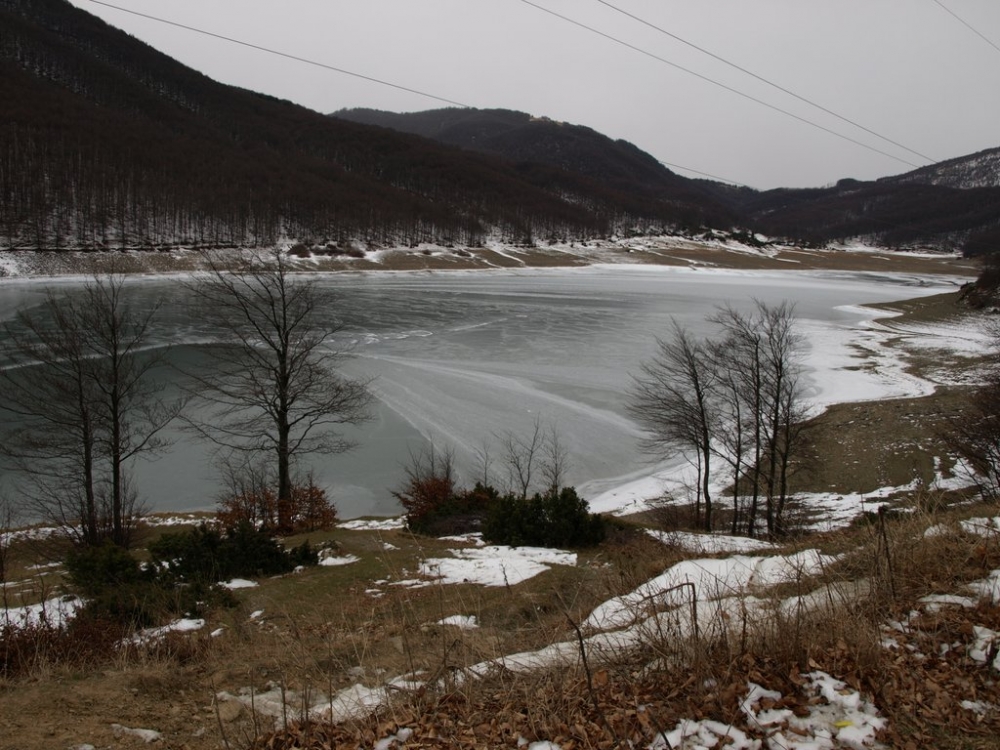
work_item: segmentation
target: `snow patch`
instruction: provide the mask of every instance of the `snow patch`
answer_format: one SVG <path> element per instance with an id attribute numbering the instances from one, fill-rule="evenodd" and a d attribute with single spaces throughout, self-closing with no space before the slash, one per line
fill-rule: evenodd
<path id="1" fill-rule="evenodd" d="M 493 587 L 517 584 L 547 571 L 551 565 L 576 566 L 578 556 L 574 553 L 544 548 L 526 547 L 488 546 L 487 547 L 449 550 L 453 558 L 433 558 L 421 562 L 419 569 L 421 575 L 437 579 L 435 583 L 452 584 L 467 583 Z"/>
<path id="2" fill-rule="evenodd" d="M 361 559 L 353 554 L 342 556 L 335 556 L 331 555 L 323 557 L 319 560 L 319 565 L 326 567 L 335 567 L 347 565 L 357 562 Z"/>
<path id="3" fill-rule="evenodd" d="M 401 517 L 382 519 L 356 519 L 339 524 L 338 528 L 357 531 L 384 531 L 402 529 L 406 527 L 405 517 Z"/>
<path id="4" fill-rule="evenodd" d="M 162 740 L 162 734 L 155 730 L 136 728 L 129 728 L 116 723 L 111 725 L 114 736 L 118 739 L 128 736 L 137 737 L 147 744 Z"/>
<path id="5" fill-rule="evenodd" d="M 229 590 L 233 590 L 257 587 L 259 585 L 257 582 L 245 579 L 236 578 L 229 581 L 220 583 L 219 585 Z"/>
<path id="6" fill-rule="evenodd" d="M 471 630 L 480 628 L 476 616 L 454 615 L 439 620 L 436 624 L 441 625 L 458 627 L 461 630 Z"/>
<path id="7" fill-rule="evenodd" d="M 18 607 L 9 608 L 0 613 L 0 629 L 7 627 L 18 629 L 43 626 L 59 628 L 65 627 L 69 622 L 86 603 L 83 599 L 71 595 L 60 597 L 52 598 L 40 603 Z"/>

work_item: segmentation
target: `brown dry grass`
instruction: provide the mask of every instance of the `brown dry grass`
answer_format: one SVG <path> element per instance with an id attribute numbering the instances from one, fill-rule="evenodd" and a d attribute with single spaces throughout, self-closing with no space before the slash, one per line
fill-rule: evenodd
<path id="1" fill-rule="evenodd" d="M 515 587 L 438 586 L 414 590 L 382 586 L 385 596 L 373 600 L 364 590 L 387 575 L 401 576 L 419 557 L 440 553 L 445 544 L 400 532 L 331 532 L 343 552 L 362 556 L 361 563 L 268 580 L 243 593 L 239 609 L 216 614 L 202 632 L 170 639 L 164 648 L 111 655 L 101 663 L 40 663 L 29 677 L 0 683 L 0 728 L 24 750 L 89 743 L 99 747 L 138 745 L 139 740 L 114 740 L 111 723 L 163 731 L 165 747 L 218 748 L 223 732 L 232 747 L 319 747 L 335 739 L 341 748 L 368 745 L 403 726 L 418 732 L 408 747 L 513 747 L 519 735 L 579 748 L 610 747 L 623 740 L 649 744 L 655 732 L 673 728 L 682 717 L 741 722 L 738 706 L 748 679 L 793 694 L 796 673 L 821 668 L 861 688 L 893 722 L 893 746 L 904 747 L 916 737 L 947 738 L 948 708 L 967 697 L 1000 702 L 987 666 L 970 665 L 957 651 L 945 662 L 917 663 L 910 653 L 881 648 L 881 624 L 908 612 L 923 594 L 948 592 L 1000 566 L 1000 540 L 969 537 L 959 531 L 923 539 L 926 526 L 994 511 L 987 507 L 961 506 L 929 513 L 915 513 L 810 539 L 826 550 L 852 550 L 818 580 L 801 580 L 774 592 L 775 599 L 808 592 L 818 586 L 866 579 L 873 594 L 855 599 L 833 595 L 823 609 L 733 624 L 725 638 L 696 642 L 652 634 L 645 648 L 604 660 L 522 675 L 500 672 L 488 679 L 453 683 L 462 666 L 576 637 L 571 622 L 580 622 L 597 602 L 627 591 L 683 556 L 643 537 L 622 536 L 583 558 L 577 568 L 556 569 Z M 279 684 L 291 693 L 336 691 L 359 681 L 372 685 L 416 670 L 424 681 L 444 687 L 394 695 L 392 704 L 372 718 L 335 727 L 296 726 L 283 734 L 271 734 L 272 719 L 212 702 L 214 693 Z M 929 616 L 909 638 L 929 655 L 942 643 L 966 640 L 973 624 L 1000 627 L 995 607 Z M 1000 726 L 990 717 L 973 726 L 961 715 L 963 735 L 970 748 Z M 483 627 L 470 632 L 432 623 L 456 613 L 477 615 Z M 928 700 L 926 680 L 932 680 L 941 696 Z M 209 630 L 225 626 L 225 635 L 211 639 Z M 264 609 L 263 617 L 248 619 L 254 609 Z M 288 713 L 294 719 L 299 709 L 293 700 Z"/>
<path id="2" fill-rule="evenodd" d="M 991 508 L 964 508 L 930 515 L 918 514 L 840 533 L 829 543 L 854 550 L 818 579 L 790 584 L 774 594 L 778 598 L 863 578 L 872 582 L 855 598 L 831 596 L 827 605 L 814 612 L 803 611 L 731 624 L 725 638 L 694 642 L 652 632 L 644 649 L 619 655 L 609 663 L 597 660 L 521 675 L 502 672 L 490 679 L 404 697 L 372 719 L 332 727 L 294 726 L 285 732 L 263 734 L 252 747 L 352 747 L 369 745 L 405 726 L 417 732 L 407 747 L 513 747 L 519 737 L 550 740 L 565 747 L 605 748 L 628 741 L 644 747 L 657 732 L 672 729 L 678 720 L 709 718 L 748 729 L 738 707 L 750 680 L 781 691 L 793 707 L 798 674 L 817 669 L 829 671 L 874 700 L 893 725 L 885 738 L 891 746 L 905 748 L 933 737 L 940 747 L 985 747 L 1000 726 L 996 713 L 979 720 L 957 706 L 962 699 L 1000 701 L 1000 691 L 987 666 L 973 665 L 959 648 L 937 661 L 942 644 L 968 643 L 973 624 L 1000 628 L 1000 610 L 992 606 L 930 614 L 914 620 L 915 627 L 896 650 L 882 646 L 884 622 L 909 613 L 924 594 L 949 591 L 1000 566 L 1000 546 L 995 539 L 984 540 L 956 532 L 924 539 L 926 526 L 956 519 Z M 549 638 L 573 639 L 573 629 L 565 625 L 550 632 Z M 906 651 L 906 644 L 918 644 L 918 652 Z M 945 568 L 942 559 L 954 562 Z"/>
<path id="3" fill-rule="evenodd" d="M 113 653 L 83 661 L 39 659 L 27 677 L 0 682 L 0 747 L 36 750 L 90 743 L 98 747 L 140 746 L 139 739 L 115 739 L 111 723 L 163 731 L 163 747 L 208 750 L 227 740 L 231 748 L 367 746 L 405 725 L 418 731 L 408 747 L 513 747 L 517 738 L 550 739 L 567 748 L 611 747 L 629 739 L 639 746 L 685 717 L 737 721 L 747 679 L 793 694 L 797 672 L 821 668 L 862 689 L 893 722 L 887 740 L 893 747 L 989 747 L 1000 729 L 996 711 L 979 720 L 956 706 L 964 698 L 1000 703 L 1000 690 L 988 666 L 972 665 L 959 648 L 940 659 L 920 659 L 908 649 L 888 651 L 881 646 L 882 622 L 908 612 L 922 594 L 947 592 L 1000 566 L 1000 540 L 973 538 L 958 532 L 925 540 L 921 532 L 930 524 L 996 512 L 991 507 L 947 506 L 944 500 L 919 496 L 907 502 L 931 510 L 799 541 L 833 552 L 849 552 L 822 580 L 791 583 L 773 596 L 804 593 L 814 586 L 868 580 L 872 594 L 856 600 L 832 596 L 827 610 L 755 621 L 751 639 L 742 627 L 725 639 L 692 643 L 663 638 L 610 664 L 577 665 L 520 676 L 502 672 L 487 680 L 452 682 L 463 666 L 576 637 L 571 622 L 581 622 L 595 604 L 631 589 L 681 559 L 681 553 L 625 531 L 594 552 L 582 554 L 577 568 L 557 568 L 515 587 L 437 586 L 413 590 L 372 582 L 409 577 L 420 559 L 442 554 L 450 544 L 401 532 L 331 532 L 311 539 L 338 544 L 341 554 L 356 554 L 362 562 L 261 582 L 261 587 L 241 592 L 239 609 L 213 614 L 205 630 L 170 638 L 164 648 Z M 905 482 L 931 469 L 935 418 L 960 408 L 961 389 L 946 389 L 927 399 L 836 407 L 820 418 L 811 433 L 831 469 L 808 480 L 812 489 L 835 487 L 856 491 Z M 371 685 L 417 670 L 432 684 L 441 679 L 445 688 L 395 694 L 391 706 L 369 719 L 332 728 L 311 726 L 273 735 L 269 719 L 213 701 L 215 693 L 276 683 L 291 691 L 332 692 L 359 681 Z M 917 620 L 919 628 L 903 639 L 923 654 L 935 654 L 942 644 L 967 643 L 974 624 L 1000 629 L 998 609 L 984 606 L 971 611 L 947 611 Z M 11 579 L 32 581 L 23 598 L 37 600 L 57 591 L 56 576 L 42 576 L 27 567 L 59 558 L 60 550 L 24 544 L 14 547 Z M 451 614 L 475 615 L 483 627 L 470 632 L 433 624 Z M 915 305 L 907 315 L 939 315 L 952 303 L 933 300 L 937 313 Z M 207 635 L 218 626 L 226 629 L 220 638 Z M 378 599 L 365 592 L 373 587 L 384 592 Z"/>

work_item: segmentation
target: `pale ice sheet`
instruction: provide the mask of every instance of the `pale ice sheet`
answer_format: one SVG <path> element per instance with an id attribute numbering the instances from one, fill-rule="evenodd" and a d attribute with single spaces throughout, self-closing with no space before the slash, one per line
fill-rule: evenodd
<path id="1" fill-rule="evenodd" d="M 399 512 L 389 492 L 397 486 L 408 451 L 433 442 L 454 447 L 463 482 L 478 478 L 476 450 L 508 431 L 523 435 L 538 418 L 559 429 L 571 459 L 567 477 L 589 500 L 643 475 L 677 467 L 645 465 L 637 450 L 638 427 L 624 412 L 629 375 L 654 349 L 654 337 L 666 331 L 675 316 L 699 335 L 710 331 L 704 320 L 721 303 L 746 306 L 755 295 L 767 301 L 796 300 L 812 345 L 810 365 L 833 364 L 837 375 L 817 374 L 811 386 L 816 405 L 846 398 L 877 398 L 915 386 L 887 368 L 882 379 L 852 369 L 847 342 L 870 312 L 840 306 L 934 293 L 955 287 L 958 279 L 907 275 L 785 271 L 752 271 L 607 264 L 575 269 L 562 269 L 398 274 L 318 275 L 319 282 L 334 289 L 344 302 L 342 343 L 354 347 L 355 359 L 344 366 L 352 374 L 375 377 L 374 388 L 382 403 L 376 420 L 360 432 L 347 435 L 362 445 L 352 456 L 325 458 L 314 466 L 319 481 L 328 487 L 345 516 Z M 179 440 L 172 453 L 141 469 L 150 475 L 137 478 L 156 508 L 204 507 L 215 490 L 210 469 L 199 465 L 204 449 L 187 450 Z M 133 289 L 137 303 L 168 293 L 157 342 L 204 345 L 213 335 L 176 294 L 176 280 L 145 280 Z M 656 238 L 648 247 L 669 248 L 670 243 Z M 189 357 L 192 347 L 181 347 L 175 356 Z M 13 309 L 32 301 L 12 301 Z"/>

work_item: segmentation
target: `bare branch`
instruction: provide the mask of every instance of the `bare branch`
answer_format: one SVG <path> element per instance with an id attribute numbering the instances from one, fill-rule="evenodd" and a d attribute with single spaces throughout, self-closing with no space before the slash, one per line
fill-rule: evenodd
<path id="1" fill-rule="evenodd" d="M 208 349 L 214 366 L 208 371 L 189 373 L 192 391 L 204 407 L 206 418 L 190 419 L 191 427 L 223 448 L 264 458 L 274 466 L 279 504 L 291 497 L 293 464 L 304 455 L 340 453 L 352 447 L 336 428 L 368 420 L 371 398 L 367 381 L 351 380 L 337 372 L 345 356 L 332 342 L 342 325 L 331 317 L 338 302 L 333 292 L 320 287 L 315 279 L 294 278 L 284 255 L 277 250 L 265 255 L 251 255 L 233 270 L 223 267 L 211 254 L 205 256 L 210 272 L 189 286 L 205 317 L 222 332 L 219 344 Z"/>
<path id="2" fill-rule="evenodd" d="M 32 311 L 22 311 L 4 328 L 9 365 L 0 370 L 0 406 L 17 419 L 7 427 L 0 453 L 29 483 L 24 490 L 41 516 L 73 530 L 84 543 L 95 544 L 106 538 L 127 547 L 138 508 L 138 496 L 129 478 L 129 464 L 138 456 L 157 453 L 166 445 L 160 433 L 183 409 L 183 400 L 166 402 L 152 376 L 153 368 L 161 363 L 165 350 L 145 350 L 158 304 L 141 312 L 131 309 L 125 294 L 125 277 L 113 272 L 92 278 L 79 294 L 59 295 L 49 291 L 43 304 Z"/>

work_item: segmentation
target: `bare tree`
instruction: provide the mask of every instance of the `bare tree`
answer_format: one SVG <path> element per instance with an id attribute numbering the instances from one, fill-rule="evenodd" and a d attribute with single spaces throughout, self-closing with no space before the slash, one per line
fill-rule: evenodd
<path id="1" fill-rule="evenodd" d="M 948 438 L 951 445 L 970 467 L 975 481 L 983 499 L 994 502 L 1000 499 L 1000 379 L 994 378 L 990 382 L 977 388 L 970 396 L 960 415 L 951 420 Z"/>
<path id="2" fill-rule="evenodd" d="M 743 313 L 730 306 L 724 306 L 710 320 L 722 327 L 723 337 L 713 347 L 716 371 L 720 373 L 725 383 L 723 394 L 724 426 L 719 443 L 720 453 L 733 469 L 734 520 L 732 528 L 737 531 L 741 516 L 746 533 L 752 536 L 755 532 L 760 502 L 766 427 L 764 397 L 765 364 L 764 349 L 764 334 L 760 327 L 758 316 Z M 750 493 L 745 508 L 739 508 L 739 498 L 744 490 Z"/>
<path id="3" fill-rule="evenodd" d="M 508 488 L 523 500 L 527 497 L 541 463 L 544 449 L 544 431 L 540 418 L 536 417 L 529 435 L 524 437 L 510 430 L 495 436 L 499 443 L 500 454 L 508 475 Z"/>
<path id="4" fill-rule="evenodd" d="M 756 490 L 749 501 L 744 508 L 740 502 L 744 486 L 743 476 L 749 469 L 748 458 L 754 450 L 755 444 L 752 438 L 756 424 L 748 421 L 747 415 L 750 410 L 747 400 L 747 381 L 754 378 L 753 360 L 743 357 L 746 353 L 734 339 L 728 338 L 710 344 L 710 355 L 718 377 L 718 398 L 719 420 L 727 428 L 719 430 L 715 451 L 730 468 L 732 503 L 731 534 L 737 534 L 746 517 L 747 526 L 752 529 L 757 506 Z"/>
<path id="5" fill-rule="evenodd" d="M 767 496 L 766 518 L 769 535 L 779 535 L 783 533 L 784 508 L 788 494 L 788 476 L 803 421 L 799 383 L 800 368 L 798 364 L 802 341 L 794 329 L 794 306 L 786 301 L 774 308 L 757 301 L 757 313 L 764 335 L 763 380 L 762 399 L 765 409 L 767 470 L 765 475 Z"/>
<path id="6" fill-rule="evenodd" d="M 750 314 L 728 307 L 721 308 L 710 320 L 722 328 L 722 337 L 716 341 L 697 342 L 688 331 L 674 321 L 671 338 L 658 341 L 658 352 L 633 379 L 628 413 L 648 430 L 643 449 L 665 458 L 681 455 L 697 466 L 696 515 L 700 517 L 700 503 L 705 502 L 704 528 L 712 529 L 713 504 L 710 492 L 714 457 L 729 466 L 733 503 L 732 529 L 755 533 L 762 499 L 767 529 L 772 536 L 783 533 L 782 519 L 789 492 L 789 479 L 801 448 L 804 417 L 798 381 L 800 340 L 794 329 L 794 308 L 786 303 L 771 307 L 758 301 Z M 742 493 L 749 493 L 748 500 L 741 506 Z"/>
<path id="7" fill-rule="evenodd" d="M 142 314 L 132 310 L 124 295 L 125 276 L 113 275 L 104 278 L 98 277 L 85 287 L 80 319 L 94 367 L 92 373 L 98 401 L 99 447 L 108 464 L 107 502 L 110 506 L 112 542 L 127 547 L 132 532 L 131 525 L 137 514 L 137 496 L 128 468 L 130 461 L 140 455 L 158 452 L 167 445 L 160 432 L 181 412 L 184 400 L 164 401 L 160 385 L 151 378 L 152 369 L 162 363 L 165 350 L 143 351 L 148 343 L 150 327 L 159 308 L 159 302 Z"/>
<path id="8" fill-rule="evenodd" d="M 547 489 L 556 493 L 565 484 L 569 461 L 568 452 L 555 425 L 550 425 L 545 433 L 541 468 L 541 472 L 545 480 Z"/>
<path id="9" fill-rule="evenodd" d="M 693 458 L 698 474 L 696 497 L 696 513 L 700 516 L 700 504 L 704 503 L 704 528 L 712 529 L 712 500 L 710 492 L 712 465 L 712 437 L 718 420 L 715 399 L 718 380 L 706 346 L 693 338 L 689 331 L 674 320 L 671 339 L 657 340 L 658 350 L 652 359 L 642 365 L 640 374 L 633 377 L 628 408 L 629 414 L 647 429 L 648 435 L 642 445 L 646 451 L 665 458 L 681 455 Z"/>
<path id="10" fill-rule="evenodd" d="M 478 481 L 483 487 L 490 486 L 493 481 L 492 468 L 493 458 L 489 442 L 485 440 L 475 449 L 477 468 L 480 473 Z"/>
<path id="11" fill-rule="evenodd" d="M 0 371 L 1 405 L 20 424 L 6 431 L 1 452 L 30 483 L 28 494 L 40 515 L 70 529 L 83 543 L 96 544 L 106 538 L 121 546 L 128 546 L 139 509 L 129 467 L 138 456 L 156 453 L 166 445 L 160 433 L 178 414 L 183 402 L 166 402 L 150 373 L 162 360 L 163 350 L 144 351 L 158 305 L 143 312 L 133 311 L 124 296 L 125 276 L 113 273 L 92 278 L 78 296 L 58 296 L 50 291 L 37 311 L 21 311 L 5 329 L 10 364 Z"/>
<path id="12" fill-rule="evenodd" d="M 208 418 L 190 424 L 224 449 L 257 456 L 272 464 L 276 476 L 280 526 L 289 524 L 288 510 L 293 488 L 293 468 L 303 455 L 341 453 L 352 446 L 336 428 L 366 420 L 371 399 L 366 382 L 346 378 L 337 371 L 344 357 L 331 340 L 342 326 L 332 318 L 337 302 L 334 292 L 321 288 L 314 279 L 295 278 L 284 254 L 277 250 L 265 255 L 250 255 L 230 270 L 208 255 L 209 273 L 190 286 L 207 318 L 221 330 L 222 340 L 208 350 L 215 367 L 203 373 L 191 373 L 195 395 L 208 405 Z"/>
<path id="13" fill-rule="evenodd" d="M 801 341 L 794 327 L 794 307 L 786 302 L 773 307 L 756 300 L 753 313 L 743 313 L 731 307 L 723 307 L 712 319 L 723 328 L 723 338 L 713 347 L 715 366 L 723 379 L 721 428 L 716 444 L 718 450 L 733 470 L 734 513 L 739 513 L 738 498 L 741 487 L 751 493 L 745 515 L 745 529 L 748 534 L 755 534 L 761 496 L 765 501 L 765 520 L 769 534 L 781 534 L 784 508 L 788 495 L 789 475 L 801 443 L 804 415 L 799 387 Z"/>
<path id="14" fill-rule="evenodd" d="M 44 518 L 71 529 L 79 529 L 79 537 L 84 543 L 97 544 L 102 537 L 102 515 L 98 506 L 98 424 L 96 387 L 76 305 L 49 292 L 43 305 L 33 314 L 21 311 L 13 323 L 5 326 L 7 354 L 12 363 L 1 371 L 3 408 L 9 415 L 2 447 L 4 457 L 28 485 L 21 490 Z"/>
<path id="15" fill-rule="evenodd" d="M 510 430 L 494 435 L 499 444 L 500 459 L 507 473 L 507 490 L 523 499 L 527 498 L 533 487 L 536 487 L 539 479 L 544 483 L 544 490 L 557 490 L 564 484 L 568 463 L 568 454 L 555 425 L 546 425 L 540 416 L 536 415 L 530 433 L 522 435 Z M 488 464 L 490 457 L 488 447 L 484 445 L 478 455 L 485 479 L 489 477 Z"/>

